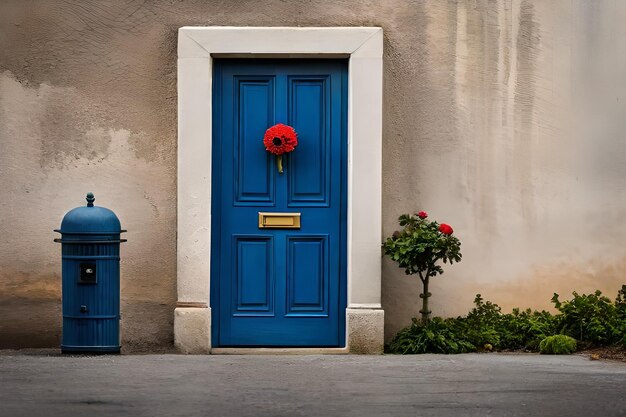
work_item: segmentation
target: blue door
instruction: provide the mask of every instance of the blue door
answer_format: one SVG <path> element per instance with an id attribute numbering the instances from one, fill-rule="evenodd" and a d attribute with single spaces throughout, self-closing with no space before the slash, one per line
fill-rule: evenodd
<path id="1" fill-rule="evenodd" d="M 346 294 L 346 209 L 347 143 L 346 138 L 347 64 L 345 60 L 300 60 L 216 59 L 214 68 L 212 190 L 212 257 L 211 302 L 213 314 L 213 346 L 344 346 Z M 296 130 L 299 144 L 293 152 L 283 157 L 284 172 L 279 174 L 275 156 L 265 150 L 263 139 L 266 129 L 278 123 L 290 125 Z"/>

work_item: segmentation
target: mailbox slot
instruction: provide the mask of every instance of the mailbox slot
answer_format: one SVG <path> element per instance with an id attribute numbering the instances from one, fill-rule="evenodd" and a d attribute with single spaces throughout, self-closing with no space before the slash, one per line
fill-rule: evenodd
<path id="1" fill-rule="evenodd" d="M 97 284 L 96 263 L 80 263 L 80 274 L 78 284 Z"/>
<path id="2" fill-rule="evenodd" d="M 260 229 L 264 228 L 287 229 L 300 229 L 301 225 L 301 213 L 288 213 L 266 212 L 258 212 L 258 226 Z"/>

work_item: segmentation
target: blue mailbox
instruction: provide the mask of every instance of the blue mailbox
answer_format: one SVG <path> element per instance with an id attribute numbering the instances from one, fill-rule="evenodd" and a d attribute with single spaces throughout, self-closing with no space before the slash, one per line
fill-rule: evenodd
<path id="1" fill-rule="evenodd" d="M 120 238 L 120 234 L 127 231 L 121 229 L 120 221 L 113 211 L 103 207 L 94 206 L 95 199 L 93 193 L 87 193 L 87 206 L 74 208 L 64 216 L 60 229 L 54 229 L 63 236 L 55 241 L 62 243 L 62 285 L 63 325 L 61 349 L 63 353 L 91 352 L 96 353 L 120 353 L 120 278 L 119 265 L 120 243 L 127 241 Z"/>

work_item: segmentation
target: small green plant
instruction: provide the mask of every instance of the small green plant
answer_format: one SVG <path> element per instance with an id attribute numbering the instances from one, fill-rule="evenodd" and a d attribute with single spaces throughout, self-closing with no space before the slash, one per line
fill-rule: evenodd
<path id="1" fill-rule="evenodd" d="M 407 275 L 417 274 L 422 282 L 423 290 L 421 295 L 422 301 L 421 318 L 423 323 L 427 323 L 431 312 L 428 305 L 428 300 L 432 295 L 429 291 L 429 282 L 430 278 L 443 273 L 443 269 L 439 262 L 448 263 L 460 262 L 462 257 L 460 250 L 461 245 L 459 239 L 452 235 L 454 230 L 448 225 L 426 220 L 428 214 L 422 211 L 414 215 L 404 214 L 399 217 L 399 224 L 403 229 L 395 232 L 383 244 L 385 254 L 390 256 L 392 260 L 398 263 L 399 267 L 404 268 Z"/>
<path id="2" fill-rule="evenodd" d="M 474 308 L 470 311 L 466 317 L 462 317 L 456 318 L 464 328 L 464 333 L 469 341 L 476 346 L 483 346 L 488 343 L 494 347 L 499 347 L 500 341 L 500 336 L 497 329 L 501 314 L 501 309 L 498 305 L 488 301 L 485 302 L 480 294 L 476 294 L 474 301 Z"/>
<path id="3" fill-rule="evenodd" d="M 540 347 L 540 353 L 545 354 L 570 354 L 575 352 L 577 347 L 577 343 L 575 339 L 566 335 L 560 334 L 558 335 L 548 336 L 540 342 L 539 349 Z"/>
<path id="4" fill-rule="evenodd" d="M 537 350 L 540 341 L 547 336 L 554 334 L 554 317 L 547 311 L 533 311 L 529 309 L 522 311 L 515 309 L 510 313 L 502 313 L 500 306 L 489 301 L 485 301 L 479 293 L 474 300 L 474 307 L 466 317 L 457 317 L 458 324 L 464 327 L 464 333 L 467 339 L 476 346 L 490 345 L 497 350 Z"/>
<path id="5" fill-rule="evenodd" d="M 441 353 L 448 354 L 472 352 L 476 350 L 475 345 L 465 339 L 462 329 L 456 326 L 455 319 L 443 319 L 436 317 L 426 322 L 414 319 L 412 325 L 407 327 L 399 332 L 389 346 L 389 350 L 393 353 L 409 354 L 432 353 Z"/>
<path id="6" fill-rule="evenodd" d="M 622 325 L 618 312 L 618 307 L 598 290 L 591 294 L 580 294 L 573 292 L 573 299 L 561 302 L 558 294 L 555 293 L 552 299 L 556 309 L 561 313 L 558 317 L 557 332 L 566 334 L 588 344 L 597 346 L 608 345 L 617 342 L 621 339 L 620 329 Z M 618 293 L 618 300 L 624 294 Z"/>
<path id="7" fill-rule="evenodd" d="M 500 335 L 500 342 L 499 349 L 514 350 L 527 350 L 534 351 L 538 350 L 540 341 L 546 337 L 555 334 L 555 319 L 553 315 L 545 311 L 533 311 L 529 308 L 521 312 L 518 308 L 514 308 L 511 313 L 503 314 L 500 320 L 498 331 Z"/>

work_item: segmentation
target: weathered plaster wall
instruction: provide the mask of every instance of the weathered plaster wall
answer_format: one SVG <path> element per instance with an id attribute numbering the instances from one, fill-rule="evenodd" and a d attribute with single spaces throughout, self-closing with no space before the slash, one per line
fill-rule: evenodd
<path id="1" fill-rule="evenodd" d="M 476 292 L 506 307 L 519 306 L 547 307 L 552 292 L 589 291 L 598 287 L 613 295 L 626 276 L 626 222 L 626 130 L 624 126 L 626 77 L 626 3 L 609 1 L 361 1 L 347 0 L 289 1 L 118 1 L 4 0 L 0 8 L 0 347 L 56 345 L 60 331 L 60 248 L 51 241 L 65 211 L 82 203 L 85 191 L 95 191 L 98 203 L 116 210 L 128 232 L 122 261 L 123 336 L 126 347 L 135 350 L 171 346 L 175 296 L 176 176 L 176 29 L 184 25 L 382 26 L 385 32 L 385 104 L 383 171 L 383 234 L 391 234 L 398 214 L 423 208 L 434 218 L 452 224 L 463 243 L 464 260 L 433 282 L 433 308 L 436 314 L 453 315 L 467 311 Z M 385 259 L 383 270 L 383 298 L 388 339 L 417 312 L 417 283 Z"/>
<path id="2" fill-rule="evenodd" d="M 626 15 L 626 3 L 602 1 L 521 1 L 505 2 L 460 2 L 456 4 L 434 2 L 410 7 L 415 30 L 407 34 L 407 44 L 394 46 L 393 33 L 388 33 L 384 173 L 384 234 L 394 231 L 396 214 L 421 208 L 437 219 L 452 224 L 462 241 L 464 260 L 434 280 L 432 309 L 439 315 L 456 315 L 467 311 L 476 292 L 508 309 L 515 306 L 549 308 L 552 292 L 568 295 L 573 291 L 603 290 L 613 298 L 621 284 L 626 282 L 626 223 L 626 129 L 624 124 L 626 81 L 626 33 L 622 24 Z M 389 338 L 418 308 L 407 308 L 416 297 L 416 284 L 385 260 L 383 296 Z"/>

